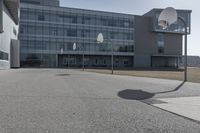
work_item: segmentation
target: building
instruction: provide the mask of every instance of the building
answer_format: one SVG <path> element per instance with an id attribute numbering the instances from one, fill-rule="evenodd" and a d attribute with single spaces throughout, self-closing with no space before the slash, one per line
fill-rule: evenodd
<path id="1" fill-rule="evenodd" d="M 187 60 L 188 67 L 200 67 L 200 56 L 189 56 L 188 55 Z M 181 63 L 180 61 L 180 66 L 184 66 L 184 61 L 183 59 Z"/>
<path id="2" fill-rule="evenodd" d="M 19 49 L 18 32 L 19 14 L 19 1 L 17 0 L 0 0 L 0 69 L 4 69 L 13 68 L 19 67 Z"/>
<path id="3" fill-rule="evenodd" d="M 50 6 L 54 6 L 59 7 L 59 0 L 20 0 L 21 3 L 24 3 L 37 5 Z"/>
<path id="4" fill-rule="evenodd" d="M 30 1 L 31 0 L 22 0 L 20 5 L 21 9 L 20 28 L 21 54 L 21 66 L 24 67 L 78 67 L 82 66 L 83 58 L 84 56 L 84 63 L 86 67 L 111 67 L 111 55 L 114 54 L 114 67 L 177 67 L 179 60 L 182 56 L 182 37 L 184 32 L 183 25 L 179 22 L 173 25 L 169 29 L 164 30 L 157 26 L 157 19 L 158 15 L 161 11 L 161 9 L 155 9 L 141 16 L 127 14 L 98 11 L 61 7 L 57 6 L 57 4 L 53 6 L 42 3 L 37 3 L 37 0 L 32 0 L 31 4 L 24 1 Z M 190 34 L 190 17 L 191 11 L 187 10 L 178 10 L 178 14 L 182 16 L 187 21 L 188 27 L 188 34 Z M 98 44 L 96 40 L 97 36 L 100 33 L 104 34 L 105 40 L 103 44 Z M 58 0 L 50 0 L 49 3 L 51 3 Z M 72 48 L 76 43 L 76 49 Z"/>

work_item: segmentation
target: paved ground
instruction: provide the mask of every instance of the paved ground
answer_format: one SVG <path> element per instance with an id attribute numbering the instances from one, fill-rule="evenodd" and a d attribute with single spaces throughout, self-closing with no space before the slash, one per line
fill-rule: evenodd
<path id="1" fill-rule="evenodd" d="M 167 103 L 155 104 L 153 105 L 157 107 L 158 107 L 171 112 L 175 113 L 179 115 L 184 116 L 188 118 L 192 118 L 190 119 L 198 121 L 200 122 L 200 97 L 180 97 L 176 98 L 166 98 L 158 99 L 164 102 L 166 102 Z"/>
<path id="2" fill-rule="evenodd" d="M 12 70 L 0 71 L 0 133 L 114 133 L 166 133 L 200 133 L 200 123 L 192 121 L 183 117 L 167 112 L 150 105 L 151 104 L 157 104 L 163 102 L 155 99 L 164 98 L 183 97 L 196 96 L 200 96 L 200 84 L 188 83 L 181 85 L 181 81 L 155 79 L 124 76 L 116 76 L 85 72 L 73 70 L 55 69 L 21 69 L 17 70 Z"/>

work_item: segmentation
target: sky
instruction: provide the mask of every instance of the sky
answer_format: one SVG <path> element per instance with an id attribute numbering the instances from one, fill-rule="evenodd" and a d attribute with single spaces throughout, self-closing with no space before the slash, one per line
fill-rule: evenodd
<path id="1" fill-rule="evenodd" d="M 198 0 L 60 0 L 60 6 L 65 7 L 69 7 L 87 9 L 103 11 L 108 11 L 122 13 L 126 13 L 136 15 L 142 15 L 147 12 L 154 8 L 160 8 L 173 7 L 176 9 L 185 9 L 192 10 L 191 25 L 191 35 L 188 36 L 188 54 L 191 55 L 196 55 L 200 56 L 200 33 L 199 35 L 200 29 L 200 9 L 199 4 L 200 6 L 200 1 Z"/>

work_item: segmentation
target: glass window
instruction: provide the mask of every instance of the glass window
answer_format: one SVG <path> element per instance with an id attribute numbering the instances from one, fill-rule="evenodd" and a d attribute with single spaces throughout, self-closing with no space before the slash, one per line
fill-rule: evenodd
<path id="1" fill-rule="evenodd" d="M 82 24 L 90 24 L 90 18 L 85 16 L 82 18 Z"/>
<path id="2" fill-rule="evenodd" d="M 33 26 L 29 26 L 31 25 L 27 26 L 27 33 L 30 34 L 35 34 L 36 28 Z"/>
<path id="3" fill-rule="evenodd" d="M 103 62 L 104 65 L 106 65 L 106 59 L 104 59 Z"/>
<path id="4" fill-rule="evenodd" d="M 51 35 L 55 36 L 59 35 L 58 34 L 57 28 L 51 28 Z"/>
<path id="5" fill-rule="evenodd" d="M 13 29 L 13 33 L 16 37 L 17 34 L 17 32 L 14 26 Z"/>
<path id="6" fill-rule="evenodd" d="M 6 53 L 2 51 L 0 51 L 0 60 L 8 60 L 8 53 Z"/>
<path id="7" fill-rule="evenodd" d="M 59 15 L 59 20 L 65 23 L 77 23 L 77 16 L 75 15 Z"/>
<path id="8" fill-rule="evenodd" d="M 38 1 L 33 1 L 21 0 L 21 2 L 31 4 L 39 5 L 42 4 Z"/>
<path id="9" fill-rule="evenodd" d="M 123 20 L 119 20 L 119 25 L 120 27 L 124 27 L 124 21 Z"/>
<path id="10" fill-rule="evenodd" d="M 63 29 L 64 28 L 58 28 L 58 36 L 64 36 Z"/>
<path id="11" fill-rule="evenodd" d="M 47 25 L 49 24 L 45 25 L 48 27 L 43 27 L 43 35 L 49 35 L 50 27 Z"/>
<path id="12" fill-rule="evenodd" d="M 34 9 L 28 9 L 28 19 L 33 20 L 37 20 L 36 16 L 35 11 Z"/>
<path id="13" fill-rule="evenodd" d="M 98 62 L 98 59 L 95 59 L 95 63 L 97 66 Z"/>
<path id="14" fill-rule="evenodd" d="M 130 28 L 134 28 L 134 21 L 132 19 L 130 22 Z"/>
<path id="15" fill-rule="evenodd" d="M 113 19 L 109 19 L 108 22 L 108 26 L 116 27 L 117 25 L 117 21 Z"/>
<path id="16" fill-rule="evenodd" d="M 68 29 L 67 32 L 67 36 L 76 37 L 77 35 L 77 31 L 74 29 Z"/>
<path id="17" fill-rule="evenodd" d="M 129 33 L 125 33 L 125 39 L 127 40 L 131 40 L 131 35 Z"/>
<path id="18" fill-rule="evenodd" d="M 24 9 L 21 9 L 20 18 L 23 19 L 28 19 L 28 10 Z"/>
<path id="19" fill-rule="evenodd" d="M 20 34 L 23 34 L 24 32 L 24 27 L 21 27 L 20 30 Z"/>
<path id="20" fill-rule="evenodd" d="M 77 23 L 77 16 L 70 16 L 71 22 L 72 23 Z"/>
<path id="21" fill-rule="evenodd" d="M 90 31 L 88 30 L 82 30 L 82 37 L 90 37 Z"/>
<path id="22" fill-rule="evenodd" d="M 50 19 L 50 21 L 55 22 L 57 21 L 57 16 L 55 12 L 51 12 Z"/>
<path id="23" fill-rule="evenodd" d="M 129 63 L 129 61 L 128 60 L 124 60 L 124 65 L 128 65 Z"/>
<path id="24" fill-rule="evenodd" d="M 129 22 L 125 21 L 124 23 L 124 27 L 129 27 Z"/>
<path id="25" fill-rule="evenodd" d="M 164 52 L 164 34 L 160 33 L 158 35 L 157 42 L 158 48 L 158 52 L 159 54 L 163 54 Z"/>
<path id="26" fill-rule="evenodd" d="M 65 27 L 63 30 L 63 35 L 66 36 L 68 35 L 67 31 L 68 31 Z"/>
<path id="27" fill-rule="evenodd" d="M 42 35 L 43 33 L 43 27 L 41 26 L 37 26 L 35 27 L 31 27 L 35 29 L 35 31 L 36 35 Z"/>
<path id="28" fill-rule="evenodd" d="M 50 21 L 50 14 L 48 10 L 47 10 L 43 12 L 45 20 L 46 21 Z"/>
<path id="29" fill-rule="evenodd" d="M 108 26 L 108 23 L 107 18 L 101 18 L 100 21 L 100 25 L 103 26 Z"/>
<path id="30" fill-rule="evenodd" d="M 115 39 L 115 34 L 116 33 L 112 32 L 110 34 L 110 39 Z"/>
<path id="31" fill-rule="evenodd" d="M 41 50 L 46 49 L 46 48 L 42 41 L 35 41 L 35 49 L 37 50 Z"/>
<path id="32" fill-rule="evenodd" d="M 43 15 L 38 15 L 38 20 L 41 21 L 45 21 L 45 16 Z"/>

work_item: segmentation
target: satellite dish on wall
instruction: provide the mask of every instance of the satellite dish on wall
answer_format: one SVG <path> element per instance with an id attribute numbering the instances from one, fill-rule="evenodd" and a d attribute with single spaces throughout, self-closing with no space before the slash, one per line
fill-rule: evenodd
<path id="1" fill-rule="evenodd" d="M 104 39 L 103 34 L 101 33 L 99 33 L 97 37 L 97 43 L 103 43 Z"/>
<path id="2" fill-rule="evenodd" d="M 158 19 L 158 25 L 163 27 L 163 29 L 165 29 L 172 24 L 176 22 L 177 22 L 178 16 L 177 12 L 173 7 L 169 7 L 165 9 L 161 12 L 161 13 Z"/>

